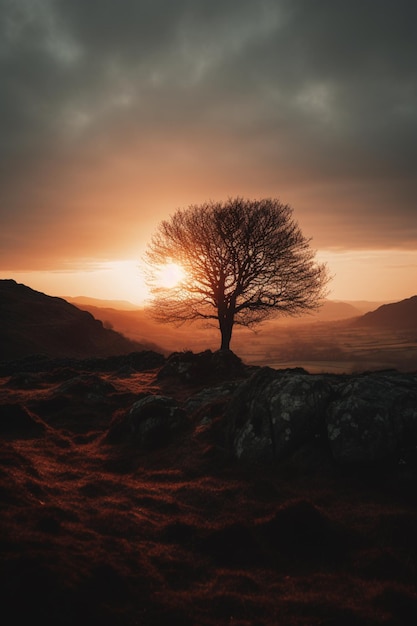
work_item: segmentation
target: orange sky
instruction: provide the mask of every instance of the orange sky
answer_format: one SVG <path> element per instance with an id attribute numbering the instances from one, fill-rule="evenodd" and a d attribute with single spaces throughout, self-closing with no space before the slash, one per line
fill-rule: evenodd
<path id="1" fill-rule="evenodd" d="M 415 18 L 417 9 L 413 0 L 381 0 L 377 3 L 293 0 L 264 0 L 258 4 L 245 0 L 188 2 L 108 0 L 99 6 L 79 0 L 65 0 L 59 3 L 27 3 L 20 0 L 0 8 L 0 78 L 2 86 L 0 112 L 0 278 L 12 278 L 51 295 L 86 296 L 142 302 L 146 292 L 138 265 L 150 236 L 159 222 L 180 207 L 209 200 L 226 200 L 229 196 L 275 197 L 291 205 L 302 230 L 333 275 L 331 299 L 386 301 L 397 300 L 416 294 L 417 262 L 417 98 Z"/>

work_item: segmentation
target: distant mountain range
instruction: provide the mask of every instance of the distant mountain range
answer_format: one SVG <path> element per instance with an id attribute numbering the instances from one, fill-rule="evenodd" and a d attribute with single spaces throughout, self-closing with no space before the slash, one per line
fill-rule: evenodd
<path id="1" fill-rule="evenodd" d="M 50 357 L 73 357 L 78 358 L 120 355 L 142 350 L 155 349 L 154 344 L 136 342 L 111 329 L 104 327 L 102 322 L 94 318 L 89 312 L 83 311 L 61 298 L 51 297 L 12 280 L 0 280 L 0 361 L 7 361 L 37 354 L 41 354 Z"/>
<path id="2" fill-rule="evenodd" d="M 362 315 L 367 312 L 373 310 L 386 303 L 378 301 L 347 301 L 325 300 L 319 310 L 309 315 L 301 316 L 307 320 L 318 319 L 321 321 L 345 319 Z M 96 312 L 100 309 L 111 309 L 119 311 L 143 311 L 143 307 L 124 300 L 105 300 L 83 296 L 74 297 L 68 296 L 61 296 L 67 301 L 83 309 L 88 310 L 92 309 Z M 294 318 L 295 322 L 299 322 L 300 318 Z"/>
<path id="3" fill-rule="evenodd" d="M 61 296 L 62 298 L 78 307 L 82 308 L 83 305 L 98 307 L 103 308 L 111 308 L 119 310 L 137 310 L 140 306 L 126 300 L 108 300 L 93 298 L 86 296 L 79 296 L 75 297 L 67 296 Z"/>
<path id="4" fill-rule="evenodd" d="M 156 324 L 145 309 L 136 308 L 130 303 L 83 298 L 71 299 L 77 306 L 62 298 L 52 297 L 11 280 L 0 280 L 0 361 L 7 361 L 38 354 L 54 357 L 73 357 L 78 358 L 119 355 L 142 350 L 154 350 L 164 354 L 187 348 L 197 351 L 207 348 L 209 341 L 218 342 L 217 331 L 185 328 L 176 329 Z M 299 318 L 281 318 L 276 323 L 296 325 L 320 322 L 324 324 L 337 322 L 351 328 L 368 327 L 375 330 L 387 328 L 392 330 L 417 329 L 417 295 L 396 303 L 384 304 L 362 315 L 361 309 L 373 303 L 362 303 L 358 308 L 353 303 L 326 301 L 317 313 Z M 120 305 L 130 307 L 121 311 Z"/>

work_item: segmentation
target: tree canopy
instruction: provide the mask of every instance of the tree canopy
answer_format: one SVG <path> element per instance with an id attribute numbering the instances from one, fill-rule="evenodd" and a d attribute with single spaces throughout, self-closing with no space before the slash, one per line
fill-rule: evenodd
<path id="1" fill-rule="evenodd" d="M 218 324 L 221 335 L 221 349 L 229 349 L 234 324 L 251 327 L 275 315 L 294 315 L 319 308 L 329 279 L 325 264 L 317 263 L 309 239 L 305 238 L 293 216 L 293 209 L 275 199 L 248 200 L 238 197 L 222 202 L 209 202 L 178 210 L 166 220 L 160 223 L 148 246 L 145 257 L 149 287 L 152 295 L 152 313 L 159 322 L 180 324 L 197 320 L 213 320 Z M 178 283 L 170 287 L 162 286 L 158 280 L 160 269 L 169 263 L 176 263 L 185 271 Z"/>

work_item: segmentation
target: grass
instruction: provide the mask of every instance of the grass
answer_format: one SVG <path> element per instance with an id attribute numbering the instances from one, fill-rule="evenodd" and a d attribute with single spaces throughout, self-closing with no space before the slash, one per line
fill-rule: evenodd
<path id="1" fill-rule="evenodd" d="M 307 449 L 277 466 L 244 466 L 224 456 L 217 447 L 216 430 L 224 403 L 214 404 L 211 422 L 203 424 L 199 415 L 191 419 L 190 428 L 169 446 L 150 452 L 124 444 L 110 445 L 105 438 L 115 413 L 124 411 L 141 392 L 176 394 L 181 403 L 197 389 L 176 386 L 172 381 L 157 381 L 155 370 L 120 378 L 110 373 L 97 373 L 97 378 L 112 383 L 114 390 L 93 402 L 79 388 L 71 394 L 61 385 L 71 372 L 40 375 L 25 388 L 22 382 L 12 388 L 9 377 L 0 381 L 0 410 L 8 404 L 19 406 L 44 424 L 42 434 L 13 429 L 5 432 L 0 445 L 1 542 L 0 581 L 3 611 L 12 615 L 14 624 L 27 620 L 59 625 L 144 626 L 284 625 L 293 626 L 400 626 L 417 623 L 417 517 L 416 476 L 412 468 L 383 468 L 377 472 L 342 471 L 320 450 Z"/>

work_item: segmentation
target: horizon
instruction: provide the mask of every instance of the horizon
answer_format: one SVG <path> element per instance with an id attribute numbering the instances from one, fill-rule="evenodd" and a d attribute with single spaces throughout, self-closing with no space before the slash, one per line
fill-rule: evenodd
<path id="1" fill-rule="evenodd" d="M 112 308 L 122 311 L 130 309 L 134 310 L 138 309 L 146 309 L 147 305 L 147 301 L 142 301 L 137 303 L 127 298 L 120 298 L 96 297 L 85 294 L 78 293 L 77 295 L 67 294 L 59 292 L 54 293 L 39 289 L 33 285 L 11 277 L 0 277 L 0 280 L 11 280 L 15 281 L 17 285 L 22 285 L 46 296 L 57 297 L 67 301 L 76 305 L 85 303 L 88 306 L 95 306 L 98 308 Z M 318 313 L 326 302 L 338 304 L 361 305 L 374 305 L 377 307 L 387 304 L 393 304 L 416 297 L 417 297 L 417 292 L 399 299 L 370 299 L 364 298 L 358 299 L 325 297 L 317 310 Z M 295 321 L 298 317 L 302 318 L 309 315 L 309 313 L 301 313 L 294 316 Z M 277 314 L 277 318 L 283 318 Z"/>
<path id="2" fill-rule="evenodd" d="M 10 279 L 51 296 L 66 298 L 83 298 L 117 302 L 125 302 L 140 308 L 146 306 L 150 297 L 142 275 L 138 268 L 137 263 L 132 261 L 119 261 L 114 263 L 107 263 L 104 267 L 83 271 L 18 271 L 12 272 L 0 271 L 0 279 Z M 397 302 L 417 295 L 413 271 L 406 275 L 402 273 L 401 278 L 389 284 L 383 289 L 379 288 L 380 281 L 388 274 L 381 269 L 381 277 L 377 274 L 374 266 L 377 258 L 374 256 L 370 266 L 363 265 L 362 257 L 342 265 L 335 289 L 335 277 L 330 281 L 330 288 L 326 300 L 338 302 L 361 302 L 384 303 Z M 361 288 L 344 289 L 342 277 L 343 273 L 351 275 L 354 282 L 355 271 L 369 275 L 369 280 L 373 287 L 368 289 L 368 282 Z M 320 254 L 320 262 L 325 260 Z M 333 268 L 328 265 L 331 274 Z"/>
<path id="3" fill-rule="evenodd" d="M 398 369 L 402 371 L 414 371 L 416 367 L 415 310 L 417 299 L 416 295 L 398 302 L 342 301 L 326 300 L 316 314 L 290 317 L 279 316 L 259 324 L 256 332 L 237 326 L 233 334 L 232 351 L 247 364 L 270 367 L 274 369 L 301 367 L 311 373 L 345 373 L 378 369 Z M 61 295 L 57 297 L 34 290 L 28 285 L 18 283 L 0 280 L 1 293 L 4 300 L 2 308 L 3 361 L 13 361 L 25 355 L 46 354 L 50 357 L 91 356 L 97 352 L 108 354 L 150 350 L 166 355 L 181 352 L 201 353 L 208 350 L 215 351 L 219 349 L 219 328 L 195 324 L 191 333 L 189 326 L 180 328 L 169 324 L 158 323 L 146 309 L 121 301 L 110 301 L 85 297 L 75 298 Z M 84 311 L 90 312 L 90 316 L 86 317 Z"/>
<path id="4" fill-rule="evenodd" d="M 0 105 L 1 162 L 0 233 L 0 278 L 10 278 L 50 295 L 131 301 L 141 307 L 148 296 L 141 266 L 143 254 L 160 221 L 168 218 L 176 209 L 237 196 L 253 199 L 271 197 L 291 206 L 301 230 L 333 277 L 328 298 L 340 300 L 401 301 L 416 292 L 417 262 L 417 180 L 415 174 L 417 135 L 416 6 L 413 0 L 381 0 L 377 3 L 271 0 L 255 3 L 244 0 L 204 0 L 196 5 L 185 2 L 107 2 L 99 9 L 81 0 L 65 0 L 59 3 L 3 3 L 0 14 L 2 99 Z"/>

